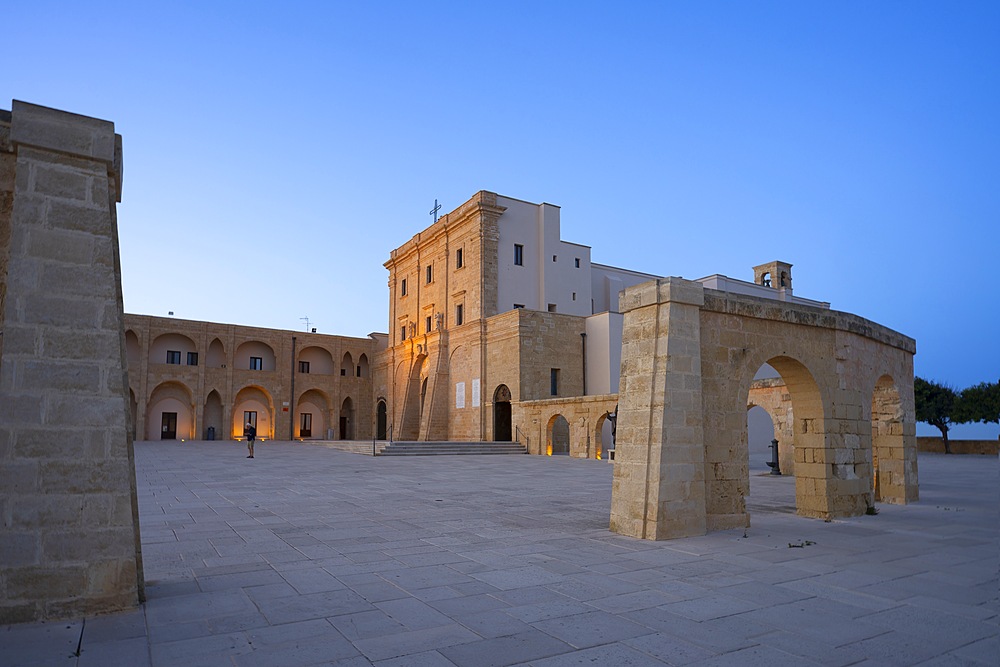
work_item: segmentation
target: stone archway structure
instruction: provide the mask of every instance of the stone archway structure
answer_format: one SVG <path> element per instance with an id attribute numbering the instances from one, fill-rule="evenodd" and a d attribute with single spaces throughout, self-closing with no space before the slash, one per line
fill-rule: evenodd
<path id="1" fill-rule="evenodd" d="M 861 317 L 812 305 L 711 289 L 698 282 L 669 277 L 627 289 L 620 302 L 624 320 L 616 455 L 610 525 L 615 532 L 646 539 L 667 539 L 750 525 L 745 499 L 748 489 L 746 411 L 754 373 L 768 362 L 781 375 L 792 403 L 797 514 L 824 519 L 863 514 L 875 499 L 873 464 L 873 413 L 878 451 L 878 488 L 881 501 L 900 504 L 918 500 L 913 381 L 914 340 Z"/>

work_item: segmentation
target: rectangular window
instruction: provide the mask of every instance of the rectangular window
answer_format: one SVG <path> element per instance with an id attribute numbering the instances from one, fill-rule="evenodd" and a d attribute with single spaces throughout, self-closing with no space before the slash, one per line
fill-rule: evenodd
<path id="1" fill-rule="evenodd" d="M 463 255 L 463 249 L 459 247 L 456 251 L 456 268 L 462 268 L 464 264 L 463 261 L 464 260 Z"/>
<path id="2" fill-rule="evenodd" d="M 456 326 L 463 324 L 464 320 L 464 307 L 463 303 L 456 306 Z"/>
<path id="3" fill-rule="evenodd" d="M 249 368 L 251 370 L 263 370 L 262 357 L 250 357 L 250 361 Z"/>
<path id="4" fill-rule="evenodd" d="M 347 369 L 345 368 L 341 368 L 340 371 L 340 375 L 346 377 L 347 373 Z"/>
<path id="5" fill-rule="evenodd" d="M 176 351 L 168 350 L 166 356 L 166 363 L 169 364 L 179 365 L 181 362 L 181 355 L 180 351 Z"/>
<path id="6" fill-rule="evenodd" d="M 575 268 L 580 268 L 580 258 L 575 258 Z"/>
<path id="7" fill-rule="evenodd" d="M 310 361 L 299 361 L 299 372 L 305 374 L 310 374 Z"/>
<path id="8" fill-rule="evenodd" d="M 405 278 L 401 280 L 401 296 L 406 296 L 407 294 L 407 282 Z"/>
<path id="9" fill-rule="evenodd" d="M 516 303 L 513 305 L 514 309 L 522 309 L 525 307 L 524 304 L 516 304 Z"/>
<path id="10" fill-rule="evenodd" d="M 555 262 L 557 261 L 557 255 L 553 255 L 552 257 L 552 261 Z"/>
<path id="11" fill-rule="evenodd" d="M 198 366 L 198 352 L 187 352 L 187 365 L 192 366 Z"/>
<path id="12" fill-rule="evenodd" d="M 311 437 L 311 431 L 312 417 L 311 413 L 300 413 L 300 437 Z"/>
<path id="13" fill-rule="evenodd" d="M 360 378 L 361 376 L 362 378 L 362 367 L 359 365 L 356 370 L 356 376 Z"/>
<path id="14" fill-rule="evenodd" d="M 249 423 L 256 430 L 257 424 L 257 411 L 244 411 L 244 421 L 243 419 L 244 426 Z"/>
<path id="15" fill-rule="evenodd" d="M 557 308 L 556 304 L 553 304 L 549 303 L 547 307 L 548 312 L 554 313 L 557 312 Z"/>
<path id="16" fill-rule="evenodd" d="M 550 371 L 550 392 L 552 396 L 558 396 L 559 373 L 559 369 L 553 368 Z"/>
<path id="17" fill-rule="evenodd" d="M 433 278 L 432 265 L 428 265 L 426 268 L 426 283 L 431 283 Z"/>
<path id="18" fill-rule="evenodd" d="M 523 265 L 523 245 L 519 244 L 514 244 L 514 265 L 521 266 Z"/>
<path id="19" fill-rule="evenodd" d="M 402 324 L 400 332 L 400 341 L 405 341 L 406 337 L 406 326 Z"/>
<path id="20" fill-rule="evenodd" d="M 430 331 L 431 333 L 431 323 L 432 319 L 431 316 L 426 316 L 425 319 L 425 332 L 429 333 Z"/>
<path id="21" fill-rule="evenodd" d="M 576 301 L 577 297 L 576 292 L 573 292 L 572 295 L 572 300 L 575 301 Z"/>

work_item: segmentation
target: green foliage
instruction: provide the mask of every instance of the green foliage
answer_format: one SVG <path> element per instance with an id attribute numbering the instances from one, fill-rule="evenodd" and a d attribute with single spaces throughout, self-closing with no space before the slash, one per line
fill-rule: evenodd
<path id="1" fill-rule="evenodd" d="M 953 421 L 957 423 L 982 422 L 989 422 L 1000 423 L 1000 382 L 991 383 L 985 382 L 965 389 L 960 393 L 954 407 Z"/>
<path id="2" fill-rule="evenodd" d="M 927 423 L 939 429 L 941 432 L 946 454 L 951 452 L 948 440 L 948 432 L 953 419 L 955 406 L 958 396 L 954 389 L 942 384 L 916 377 L 914 381 L 914 391 L 916 415 L 917 421 Z"/>

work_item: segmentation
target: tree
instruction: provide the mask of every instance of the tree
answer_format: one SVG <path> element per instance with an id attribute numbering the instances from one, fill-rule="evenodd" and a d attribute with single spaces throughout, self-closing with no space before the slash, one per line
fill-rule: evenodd
<path id="1" fill-rule="evenodd" d="M 953 418 L 956 423 L 983 422 L 989 422 L 1000 423 L 1000 382 L 992 383 L 985 382 L 965 389 L 961 392 L 955 405 Z"/>
<path id="2" fill-rule="evenodd" d="M 951 454 L 948 433 L 953 419 L 957 395 L 954 389 L 942 384 L 916 377 L 914 381 L 914 391 L 916 414 L 917 421 L 929 424 L 940 430 L 946 454 Z"/>

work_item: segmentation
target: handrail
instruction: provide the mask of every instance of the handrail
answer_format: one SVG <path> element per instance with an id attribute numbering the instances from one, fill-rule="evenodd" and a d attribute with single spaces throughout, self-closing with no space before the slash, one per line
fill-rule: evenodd
<path id="1" fill-rule="evenodd" d="M 530 443 L 530 439 L 528 435 L 523 433 L 520 429 L 519 426 L 515 425 L 515 441 L 520 443 L 520 439 L 521 435 L 524 435 L 525 441 L 525 447 L 527 448 Z"/>

